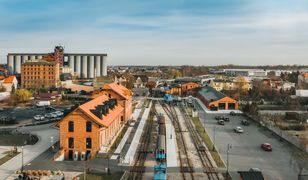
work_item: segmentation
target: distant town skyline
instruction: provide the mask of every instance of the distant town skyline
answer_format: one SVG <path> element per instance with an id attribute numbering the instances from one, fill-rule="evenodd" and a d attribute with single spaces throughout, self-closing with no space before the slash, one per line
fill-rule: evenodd
<path id="1" fill-rule="evenodd" d="M 307 65 L 308 55 L 307 51 L 308 43 L 308 1 L 304 0 L 269 0 L 265 1 L 251 0 L 247 1 L 243 0 L 195 0 L 145 1 L 137 0 L 103 1 L 95 0 L 87 1 L 75 0 L 55 1 L 15 0 L 2 0 L 0 10 L 0 63 L 6 63 L 6 53 L 31 53 L 52 52 L 55 45 L 63 44 L 66 53 L 108 53 L 108 65 L 216 65 L 227 64 L 250 65 L 267 65 L 290 64 Z"/>

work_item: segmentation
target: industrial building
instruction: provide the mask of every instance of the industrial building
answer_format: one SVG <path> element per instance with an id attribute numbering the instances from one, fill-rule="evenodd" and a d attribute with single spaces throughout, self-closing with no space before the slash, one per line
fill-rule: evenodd
<path id="1" fill-rule="evenodd" d="M 60 67 L 60 72 L 62 72 L 62 68 L 70 68 L 73 75 L 75 75 L 80 78 L 87 78 L 85 79 L 103 76 L 107 76 L 107 54 L 94 54 L 68 53 L 64 53 L 63 46 L 56 46 L 54 53 L 8 53 L 7 58 L 8 70 L 15 74 L 21 74 L 21 65 L 29 60 L 33 60 L 40 59 L 48 60 L 50 55 L 55 61 L 59 61 Z M 62 55 L 64 57 L 58 57 Z"/>

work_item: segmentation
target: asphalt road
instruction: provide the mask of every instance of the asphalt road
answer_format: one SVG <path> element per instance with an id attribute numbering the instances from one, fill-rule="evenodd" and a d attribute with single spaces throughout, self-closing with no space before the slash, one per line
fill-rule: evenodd
<path id="1" fill-rule="evenodd" d="M 298 151 L 295 147 L 286 142 L 278 140 L 279 138 L 263 128 L 258 126 L 255 122 L 250 122 L 250 126 L 245 126 L 241 125 L 241 120 L 246 118 L 241 115 L 233 116 L 226 114 L 222 115 L 230 118 L 230 122 L 226 122 L 224 126 L 218 125 L 215 119 L 216 114 L 205 114 L 205 121 L 203 114 L 201 117 L 208 133 L 213 140 L 215 139 L 215 145 L 218 149 L 226 164 L 227 161 L 227 148 L 230 143 L 232 147 L 229 152 L 229 171 L 237 171 L 242 170 L 246 171 L 254 167 L 261 169 L 262 172 L 266 179 L 270 180 L 273 179 L 283 179 L 288 180 L 293 179 L 297 179 L 298 168 L 294 158 L 293 154 Z M 261 149 L 260 145 L 266 142 L 272 144 L 273 150 L 272 152 L 266 152 Z M 235 126 L 240 126 L 244 129 L 244 133 L 240 134 L 234 132 Z M 216 134 L 214 139 L 214 132 Z"/>

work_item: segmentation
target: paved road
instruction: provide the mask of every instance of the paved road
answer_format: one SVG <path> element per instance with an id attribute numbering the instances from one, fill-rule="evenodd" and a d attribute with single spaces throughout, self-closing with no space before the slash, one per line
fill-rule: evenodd
<path id="1" fill-rule="evenodd" d="M 35 134 L 39 137 L 39 141 L 34 145 L 29 145 L 25 146 L 23 151 L 24 159 L 24 164 L 27 164 L 42 153 L 47 149 L 53 144 L 50 137 L 53 137 L 53 142 L 59 141 L 59 131 L 56 129 L 50 127 L 50 124 L 46 125 L 30 127 L 24 127 L 20 130 L 29 131 L 33 134 Z M 21 153 L 16 156 L 4 164 L 0 166 L 0 172 L 1 176 L 0 179 L 5 179 L 17 170 L 21 168 L 21 161 L 22 157 Z M 21 147 L 18 147 L 19 152 L 21 149 Z"/>
<path id="2" fill-rule="evenodd" d="M 297 179 L 297 175 L 298 169 L 296 163 L 294 163 L 293 153 L 299 150 L 286 142 L 282 142 L 270 132 L 259 126 L 252 121 L 250 126 L 242 126 L 240 122 L 244 117 L 240 115 L 236 116 L 231 116 L 225 113 L 224 116 L 230 117 L 230 122 L 226 123 L 224 126 L 218 125 L 215 119 L 216 114 L 206 114 L 201 116 L 202 120 L 202 123 L 205 123 L 206 130 L 212 139 L 215 140 L 215 144 L 226 163 L 227 157 L 227 145 L 232 143 L 232 148 L 229 152 L 229 171 L 248 170 L 252 167 L 256 167 L 261 169 L 266 179 L 270 180 L 273 179 L 284 179 L 288 180 L 293 179 Z M 266 152 L 261 149 L 260 145 L 266 142 L 271 143 L 273 147 L 273 152 Z M 244 130 L 244 134 L 236 134 L 233 129 L 237 126 L 241 126 Z M 215 132 L 215 139 L 214 137 L 214 130 Z"/>

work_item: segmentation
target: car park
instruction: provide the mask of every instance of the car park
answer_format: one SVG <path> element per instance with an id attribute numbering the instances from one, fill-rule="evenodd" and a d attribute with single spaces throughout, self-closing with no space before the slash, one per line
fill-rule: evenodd
<path id="1" fill-rule="evenodd" d="M 239 126 L 238 126 L 234 128 L 234 131 L 237 133 L 243 133 L 245 131 Z"/>
<path id="2" fill-rule="evenodd" d="M 272 145 L 268 143 L 263 143 L 262 145 L 261 143 L 261 148 L 265 151 L 272 151 Z"/>
<path id="3" fill-rule="evenodd" d="M 243 119 L 241 122 L 242 125 L 247 126 L 249 125 L 249 122 L 247 120 Z"/>
<path id="4" fill-rule="evenodd" d="M 216 122 L 220 125 L 224 125 L 225 124 L 224 120 L 220 120 Z"/>
<path id="5" fill-rule="evenodd" d="M 45 118 L 45 117 L 41 115 L 36 115 L 32 118 L 34 118 L 34 120 L 38 121 L 46 119 Z"/>

